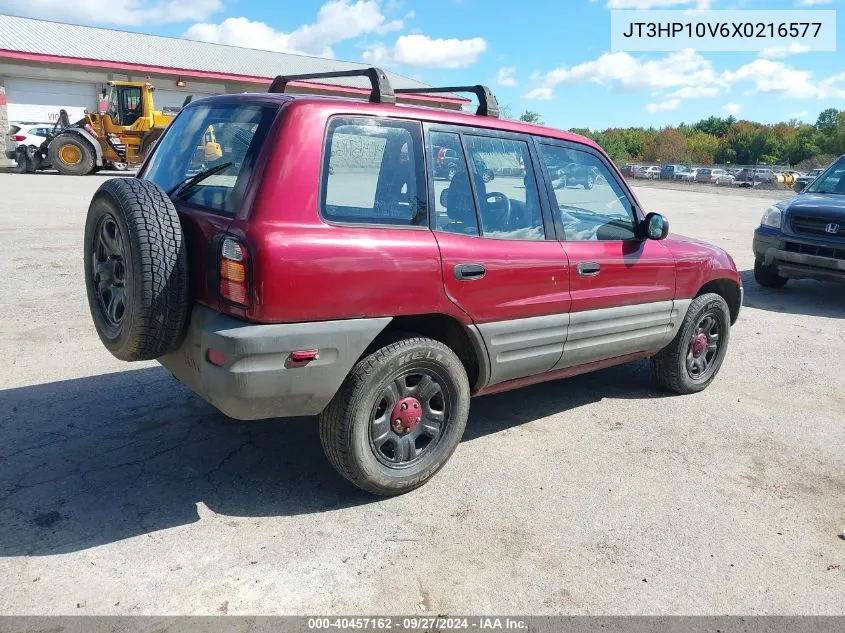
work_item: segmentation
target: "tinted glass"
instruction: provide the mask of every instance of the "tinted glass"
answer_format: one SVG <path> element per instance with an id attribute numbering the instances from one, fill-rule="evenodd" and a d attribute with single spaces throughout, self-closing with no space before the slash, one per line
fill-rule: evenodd
<path id="1" fill-rule="evenodd" d="M 812 182 L 807 191 L 815 193 L 826 193 L 845 194 L 845 157 L 842 157 L 833 164 L 823 173 Z"/>
<path id="2" fill-rule="evenodd" d="M 471 160 L 470 175 L 473 179 L 479 207 L 483 237 L 513 240 L 541 240 L 545 238 L 536 176 L 533 169 L 527 142 L 517 140 L 468 135 L 464 137 Z"/>
<path id="3" fill-rule="evenodd" d="M 329 127 L 324 158 L 322 198 L 322 208 L 325 219 L 341 222 L 409 226 L 426 226 L 427 222 L 420 125 L 416 123 L 382 119 L 334 119 Z"/>
<path id="4" fill-rule="evenodd" d="M 199 105 L 187 108 L 175 119 L 156 148 L 146 169 L 144 177 L 155 182 L 169 193 L 182 182 L 202 171 L 224 163 L 231 163 L 220 172 L 202 181 L 187 193 L 185 201 L 193 205 L 228 214 L 236 213 L 245 187 L 266 134 L 278 110 L 277 106 L 227 104 L 223 105 Z M 205 142 L 213 132 L 216 144 Z"/>
<path id="5" fill-rule="evenodd" d="M 541 157 L 548 171 L 557 204 L 556 220 L 564 230 L 566 241 L 602 241 L 635 239 L 635 226 L 632 205 L 604 162 L 590 153 L 560 146 L 540 145 Z"/>

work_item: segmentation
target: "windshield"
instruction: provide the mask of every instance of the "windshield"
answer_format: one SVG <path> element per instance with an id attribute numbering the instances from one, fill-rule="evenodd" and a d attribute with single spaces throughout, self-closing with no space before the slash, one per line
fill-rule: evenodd
<path id="1" fill-rule="evenodd" d="M 813 193 L 845 194 L 845 155 L 835 162 L 825 171 L 820 175 L 807 187 L 805 191 Z"/>
<path id="2" fill-rule="evenodd" d="M 208 106 L 198 105 L 185 109 L 173 122 L 152 156 L 144 176 L 169 192 L 174 191 L 183 183 L 202 172 L 217 167 L 217 171 L 184 192 L 180 199 L 189 204 L 229 215 L 235 215 L 252 171 L 255 160 L 270 126 L 278 110 L 277 106 L 261 105 L 213 104 Z"/>

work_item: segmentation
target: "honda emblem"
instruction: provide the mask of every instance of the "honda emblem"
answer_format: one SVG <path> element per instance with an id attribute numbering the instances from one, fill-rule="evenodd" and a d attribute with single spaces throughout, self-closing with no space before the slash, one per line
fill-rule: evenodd
<path id="1" fill-rule="evenodd" d="M 826 232 L 830 234 L 838 234 L 840 228 L 840 224 L 830 223 L 825 228 Z"/>

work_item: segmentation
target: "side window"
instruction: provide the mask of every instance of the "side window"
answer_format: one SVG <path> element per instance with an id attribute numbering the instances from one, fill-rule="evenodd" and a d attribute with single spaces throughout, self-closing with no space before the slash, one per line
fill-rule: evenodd
<path id="1" fill-rule="evenodd" d="M 471 162 L 470 173 L 474 183 L 479 205 L 483 237 L 513 240 L 544 240 L 545 236 L 536 176 L 533 169 L 527 143 L 523 141 L 471 135 L 465 135 L 465 139 Z"/>
<path id="2" fill-rule="evenodd" d="M 569 148 L 542 144 L 540 152 L 552 183 L 557 204 L 556 221 L 564 228 L 566 241 L 612 241 L 636 239 L 635 218 L 632 205 L 606 165 L 596 156 L 587 152 Z"/>
<path id="3" fill-rule="evenodd" d="M 426 226 L 427 218 L 420 124 L 393 120 L 365 119 L 333 119 L 329 126 L 323 164 L 321 211 L 327 220 L 347 223 L 407 226 Z"/>
<path id="4" fill-rule="evenodd" d="M 432 164 L 433 187 L 435 202 L 435 215 L 434 226 L 436 230 L 466 235 L 478 236 L 479 232 L 475 205 L 470 184 L 469 173 L 461 144 L 460 136 L 454 133 L 432 132 L 430 136 Z"/>

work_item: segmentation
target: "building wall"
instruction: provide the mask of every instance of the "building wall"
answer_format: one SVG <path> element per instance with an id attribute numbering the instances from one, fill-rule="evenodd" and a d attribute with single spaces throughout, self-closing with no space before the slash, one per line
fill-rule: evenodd
<path id="1" fill-rule="evenodd" d="M 6 150 L 6 133 L 9 127 L 8 122 L 6 98 L 5 89 L 5 85 L 2 77 L 0 77 L 0 163 L 6 160 L 5 152 Z"/>

